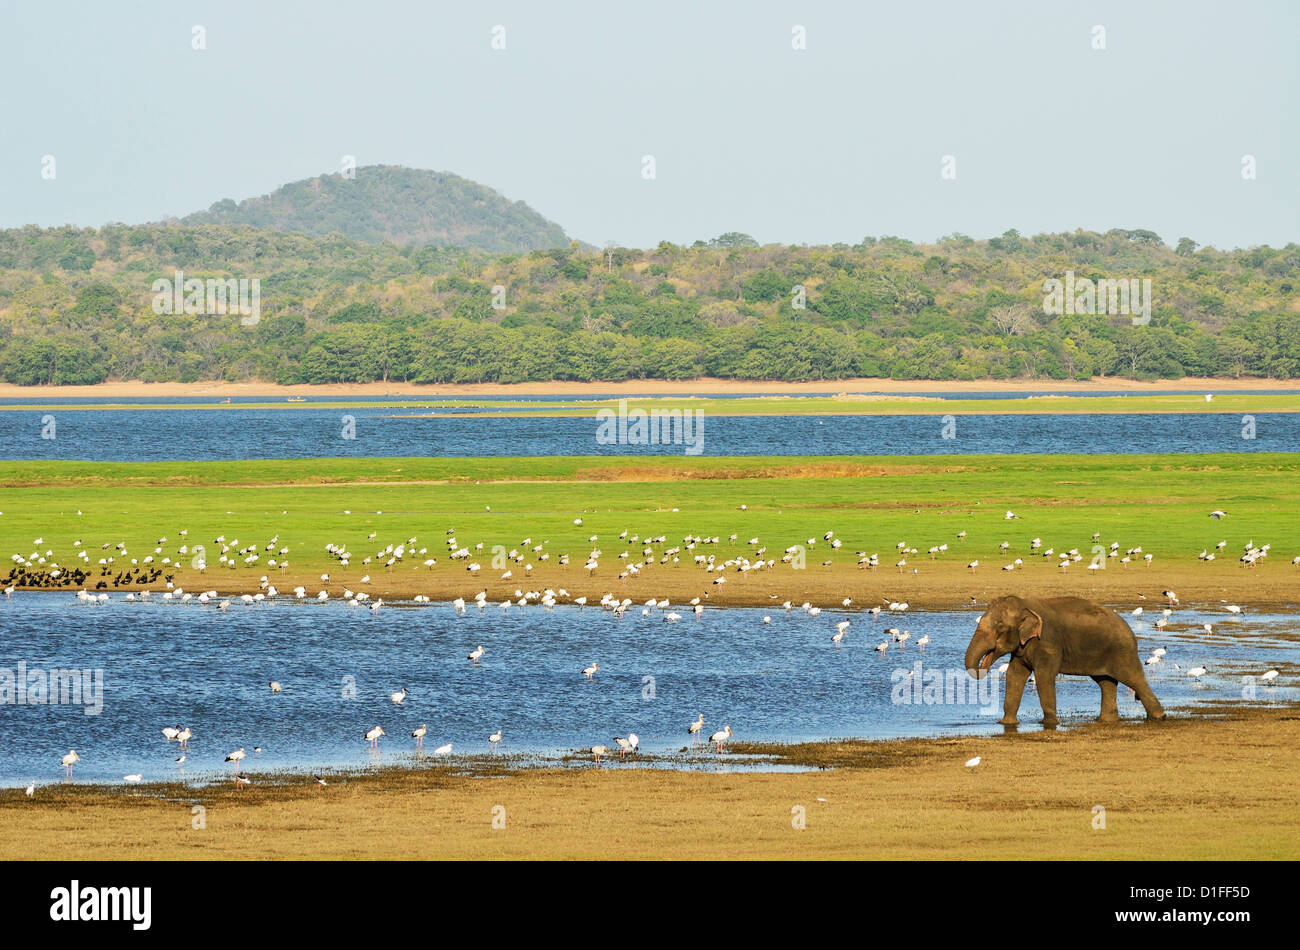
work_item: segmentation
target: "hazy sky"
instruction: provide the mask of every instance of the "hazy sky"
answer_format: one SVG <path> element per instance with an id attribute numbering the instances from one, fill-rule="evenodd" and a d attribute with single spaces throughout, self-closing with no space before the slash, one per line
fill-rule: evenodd
<path id="1" fill-rule="evenodd" d="M 926 241 L 956 231 L 983 238 L 1014 227 L 1023 232 L 1150 227 L 1171 243 L 1183 235 L 1221 247 L 1300 241 L 1300 2 L 1273 2 L 846 2 L 454 3 L 424 2 L 29 2 L 0 0 L 0 227 L 150 221 L 264 193 L 292 180 L 339 170 L 341 159 L 453 171 L 527 203 L 580 239 L 642 247 L 744 230 L 764 242 L 824 243 L 891 234 Z M 1257 178 L 1242 179 L 1242 156 L 1254 155 Z M 955 157 L 956 180 L 940 177 L 945 155 Z M 806 49 L 791 48 L 795 25 L 806 28 Z M 193 26 L 205 27 L 206 49 L 192 48 Z M 54 155 L 56 178 L 40 177 L 45 155 Z M 496 25 L 504 26 L 506 50 L 491 49 Z M 1095 25 L 1105 27 L 1105 51 L 1093 50 Z M 655 158 L 655 179 L 641 176 L 645 155 Z"/>

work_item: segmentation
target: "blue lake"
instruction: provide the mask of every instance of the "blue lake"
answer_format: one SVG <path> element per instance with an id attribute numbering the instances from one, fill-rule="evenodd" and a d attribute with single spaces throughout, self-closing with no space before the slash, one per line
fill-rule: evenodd
<path id="1" fill-rule="evenodd" d="M 730 724 L 737 740 L 801 740 L 999 733 L 1000 691 L 932 703 L 904 677 L 953 671 L 954 682 L 973 683 L 961 670 L 976 612 L 910 612 L 873 618 L 867 612 L 716 608 L 670 623 L 662 610 L 632 609 L 621 619 L 597 607 L 490 607 L 459 616 L 450 605 L 351 607 L 341 602 L 234 604 L 226 611 L 192 602 L 126 602 L 121 594 L 95 606 L 81 603 L 70 593 L 21 593 L 0 601 L 0 681 L 4 670 L 90 669 L 102 671 L 102 711 L 86 716 L 84 705 L 0 704 L 0 785 L 62 781 L 61 756 L 73 748 L 81 757 L 75 779 L 116 782 L 137 771 L 147 780 L 203 780 L 229 773 L 225 754 L 244 746 L 246 774 L 411 763 L 417 755 L 409 732 L 427 722 L 427 750 L 451 742 L 455 753 L 486 754 L 490 732 L 503 728 L 502 754 L 559 755 L 636 731 L 646 754 L 669 755 L 677 767 L 713 758 L 704 751 L 682 755 L 687 723 L 703 712 L 706 734 Z M 1148 674 L 1156 694 L 1171 711 L 1209 700 L 1245 701 L 1249 687 L 1259 702 L 1296 701 L 1300 630 L 1296 616 L 1179 609 L 1159 635 L 1146 620 L 1133 623 L 1144 656 L 1159 645 L 1169 652 Z M 1058 693 L 1062 724 L 1096 717 L 1099 689 L 1087 678 L 1061 678 Z M 184 766 L 160 729 L 180 725 L 194 730 Z M 1022 730 L 1039 729 L 1040 709 L 1031 689 L 1021 705 Z M 888 626 L 910 630 L 911 642 L 876 653 Z M 1243 687 L 1242 675 L 1258 675 L 1273 666 L 1284 671 L 1274 686 Z M 362 735 L 377 724 L 387 732 L 378 752 L 368 751 Z M 1121 688 L 1120 714 L 1140 718 L 1142 708 Z M 839 647 L 829 639 L 841 619 L 852 623 Z M 487 650 L 477 667 L 465 657 L 479 643 Z M 1183 673 L 1196 664 L 1210 669 L 1199 682 Z M 594 660 L 601 668 L 590 681 L 579 672 Z M 404 686 L 410 692 L 400 707 L 389 696 Z M 279 695 L 267 688 L 273 678 L 284 685 Z M 915 644 L 925 634 L 932 640 L 924 651 Z"/>
<path id="2" fill-rule="evenodd" d="M 403 418 L 402 414 L 422 411 L 416 404 L 405 409 L 64 410 L 0 412 L 0 460 L 72 459 L 102 461 L 215 460 L 332 457 L 608 456 L 684 455 L 688 445 L 604 445 L 597 442 L 597 418 L 462 418 L 464 411 L 439 418 Z M 1105 453 L 1300 452 L 1300 413 L 1261 413 L 1253 417 L 1253 438 L 1243 437 L 1243 416 L 1234 414 L 957 415 L 946 438 L 942 408 L 932 415 L 854 416 L 713 416 L 703 403 L 701 456 L 835 455 L 945 455 L 1027 453 Z"/>

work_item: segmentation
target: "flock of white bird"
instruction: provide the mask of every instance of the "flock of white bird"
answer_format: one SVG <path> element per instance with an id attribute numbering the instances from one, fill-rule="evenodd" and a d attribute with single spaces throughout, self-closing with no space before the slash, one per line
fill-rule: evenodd
<path id="1" fill-rule="evenodd" d="M 711 576 L 714 587 L 725 584 L 729 573 L 743 578 L 752 573 L 775 570 L 778 564 L 805 567 L 807 556 L 819 543 L 838 553 L 843 543 L 833 530 L 782 549 L 779 559 L 769 555 L 769 546 L 755 536 L 742 543 L 749 551 L 722 556 L 723 543 L 740 544 L 740 534 L 704 536 L 690 533 L 670 542 L 665 534 L 641 536 L 625 529 L 615 539 L 625 548 L 615 556 L 619 581 L 627 581 L 658 565 L 692 565 Z M 264 543 L 241 544 L 239 539 L 219 535 L 212 541 L 218 557 L 210 565 L 206 547 L 188 541 L 188 529 L 179 531 L 180 545 L 170 553 L 164 535 L 143 558 L 131 557 L 124 541 L 102 544 L 105 554 L 94 561 L 81 540 L 74 541 L 75 557 L 86 569 L 95 564 L 108 571 L 122 567 L 159 566 L 176 572 L 188 566 L 206 576 L 209 569 L 262 566 L 288 571 L 290 549 L 277 534 Z M 501 583 L 532 575 L 535 565 L 552 561 L 549 541 L 525 538 L 507 551 L 503 544 L 485 550 L 485 541 L 462 545 L 454 528 L 446 531 L 447 556 L 472 576 L 487 575 L 481 562 L 486 550 Z M 381 569 L 390 574 L 403 567 L 426 572 L 439 564 L 436 556 L 414 536 L 376 548 L 358 560 L 365 572 L 352 589 L 344 585 L 340 594 L 349 604 L 378 610 L 384 602 L 359 588 L 375 583 L 368 571 Z M 1088 554 L 1074 546 L 1060 551 L 1036 537 L 1029 541 L 1029 554 L 1054 563 L 1064 571 L 1088 558 L 1087 570 L 1101 570 L 1113 559 L 1123 568 L 1140 559 L 1149 568 L 1154 557 L 1140 545 L 1123 548 L 1117 539 L 1103 547 L 1096 531 Z M 36 538 L 31 553 L 10 556 L 16 567 L 59 575 L 64 571 L 52 548 L 40 551 L 44 538 Z M 212 588 L 193 595 L 168 582 L 162 599 L 212 603 L 225 610 L 233 603 Z M 587 555 L 574 559 L 567 553 L 554 552 L 558 566 L 580 561 L 589 578 L 601 567 L 600 535 L 591 534 Z M 499 603 L 502 608 L 536 602 L 552 607 L 564 591 L 516 592 Z M 921 571 L 907 560 L 921 555 L 920 548 L 902 539 L 895 544 L 898 573 Z M 304 584 L 291 589 L 294 599 L 330 600 L 332 578 L 327 571 L 318 577 L 323 586 L 311 595 Z M 262 575 L 257 593 L 237 595 L 240 603 L 253 604 L 276 598 L 279 592 L 267 575 Z M 358 558 L 347 543 L 328 542 L 324 553 L 345 570 Z M 1253 539 L 1245 544 L 1239 562 L 1250 568 L 1269 556 L 1271 544 L 1256 545 Z M 854 556 L 857 568 L 874 572 L 881 564 L 880 553 L 858 550 Z M 1202 562 L 1212 562 L 1228 546 L 1225 539 L 1197 555 Z M 949 543 L 930 544 L 925 552 L 933 562 L 949 552 Z M 78 592 L 82 602 L 104 602 L 107 593 Z M 1024 556 L 1003 563 L 1002 571 L 1016 571 L 1026 566 Z M 998 554 L 1008 555 L 1013 544 L 1005 539 L 996 546 Z M 126 599 L 149 599 L 151 592 L 129 593 Z M 982 563 L 976 557 L 965 564 L 973 574 Z M 634 605 L 629 597 L 614 606 L 622 611 Z M 1209 515 L 1216 521 L 1228 516 L 1218 508 Z M 432 603 L 428 595 L 416 594 L 416 603 Z M 964 529 L 954 536 L 963 545 L 968 534 Z M 703 597 L 688 602 L 698 613 Z M 1010 509 L 1003 515 L 1006 521 L 1019 519 Z M 490 606 L 484 597 L 475 599 L 478 608 Z M 371 531 L 365 540 L 375 543 L 378 531 Z M 680 614 L 665 614 L 665 621 L 680 619 Z M 829 557 L 820 564 L 828 568 L 835 562 Z M 1291 561 L 1300 567 L 1300 554 Z M 582 527 L 581 516 L 572 522 Z"/>
<path id="2" fill-rule="evenodd" d="M 1179 604 L 1177 594 L 1169 589 L 1161 593 L 1167 599 L 1169 606 L 1162 608 L 1160 617 L 1153 622 L 1152 626 L 1159 632 L 1167 628 L 1173 613 L 1172 607 Z M 1194 665 L 1185 670 L 1179 663 L 1172 663 L 1172 668 L 1175 673 L 1184 674 L 1199 683 L 1201 677 L 1209 672 L 1208 668 L 1202 665 Z M 1168 651 L 1166 647 L 1156 647 L 1144 662 L 1147 667 L 1153 672 L 1164 664 Z M 1281 674 L 1276 668 L 1270 668 L 1258 676 L 1264 685 L 1271 685 Z M 1228 604 L 1223 609 L 1231 616 L 1240 616 L 1244 609 L 1238 604 Z M 1135 619 L 1144 618 L 1145 608 L 1139 605 L 1130 612 Z M 1214 623 L 1206 622 L 1200 626 L 1207 635 L 1214 633 Z"/>

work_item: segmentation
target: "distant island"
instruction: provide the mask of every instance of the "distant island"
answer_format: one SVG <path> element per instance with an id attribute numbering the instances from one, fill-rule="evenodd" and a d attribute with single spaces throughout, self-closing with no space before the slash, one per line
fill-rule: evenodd
<path id="1" fill-rule="evenodd" d="M 894 237 L 867 237 L 852 245 L 763 245 L 735 231 L 688 245 L 663 242 L 653 248 L 592 247 L 570 238 L 559 225 L 477 183 L 447 173 L 373 166 L 289 184 L 261 198 L 223 201 L 178 221 L 92 228 L 17 228 L 0 231 L 0 381 L 22 385 L 89 385 L 107 381 L 196 382 L 483 384 L 716 379 L 798 382 L 867 378 L 928 381 L 1224 378 L 1300 378 L 1300 245 L 1220 250 L 1138 229 L 1022 235 L 1013 229 L 984 241 L 955 233 L 925 245 Z M 242 316 L 214 302 L 213 287 L 233 299 L 239 282 L 257 291 L 256 314 Z M 187 308 L 175 280 L 206 286 Z"/>

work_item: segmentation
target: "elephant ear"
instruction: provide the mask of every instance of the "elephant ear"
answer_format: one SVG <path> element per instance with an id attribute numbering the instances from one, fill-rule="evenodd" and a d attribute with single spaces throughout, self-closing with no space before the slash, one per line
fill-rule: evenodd
<path id="1" fill-rule="evenodd" d="M 1036 637 L 1040 637 L 1042 632 L 1042 617 L 1025 606 L 1023 616 L 1018 625 L 1021 646 L 1025 645 L 1028 641 Z"/>

